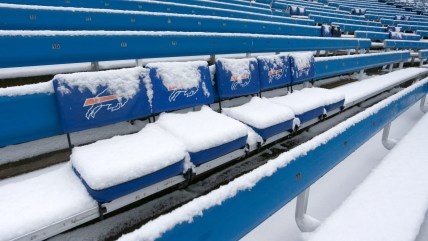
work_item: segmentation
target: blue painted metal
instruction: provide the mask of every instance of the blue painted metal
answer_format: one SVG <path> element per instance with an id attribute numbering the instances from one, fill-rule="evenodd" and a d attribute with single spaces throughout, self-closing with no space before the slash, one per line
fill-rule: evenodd
<path id="1" fill-rule="evenodd" d="M 304 51 L 321 50 L 356 49 L 363 49 L 370 48 L 372 42 L 367 39 L 316 38 L 286 37 L 247 35 L 176 33 L 158 33 L 154 32 L 142 33 L 131 33 L 122 36 L 120 32 L 112 35 L 97 33 L 90 35 L 63 35 L 59 33 L 55 36 L 47 36 L 42 34 L 33 36 L 7 35 L 0 36 L 0 53 L 0 68 L 69 63 L 102 61 L 111 60 L 185 56 L 235 53 Z"/>
<path id="2" fill-rule="evenodd" d="M 165 13 L 192 14 L 206 16 L 214 16 L 260 20 L 281 22 L 285 22 L 307 24 L 307 21 L 296 21 L 289 18 L 284 18 L 268 14 L 262 14 L 225 9 L 199 6 L 195 5 L 183 4 L 178 5 L 173 3 L 152 1 L 107 1 L 99 1 L 95 0 L 93 1 L 77 0 L 63 1 L 41 0 L 37 0 L 37 4 L 43 6 L 68 7 L 90 8 L 123 10 L 138 11 Z M 31 2 L 24 0 L 5 0 L 1 3 L 29 4 L 32 5 L 36 4 L 35 2 Z"/>
<path id="3" fill-rule="evenodd" d="M 420 50 L 419 52 L 418 50 L 419 57 L 420 59 L 424 59 L 428 58 L 428 50 Z"/>
<path id="4" fill-rule="evenodd" d="M 165 86 L 163 82 L 163 75 L 159 75 L 158 69 L 156 67 L 150 68 L 150 77 L 152 81 L 153 91 L 152 112 L 156 114 L 164 112 L 202 105 L 209 104 L 214 102 L 213 90 L 208 65 L 196 67 L 200 74 L 200 80 L 181 80 L 184 81 L 198 81 L 198 86 L 190 88 L 185 88 L 178 86 Z"/>
<path id="5" fill-rule="evenodd" d="M 348 73 L 365 69 L 372 68 L 389 64 L 407 61 L 410 57 L 410 52 L 404 52 L 396 53 L 390 52 L 392 53 L 388 53 L 369 55 L 363 55 L 349 56 L 338 58 L 334 58 L 323 60 L 323 58 L 318 59 L 315 62 L 315 79 L 321 79 Z"/>
<path id="6" fill-rule="evenodd" d="M 420 37 L 422 36 L 413 34 L 399 33 L 395 33 L 391 31 L 389 33 L 389 39 L 404 40 L 409 40 L 418 41 L 422 38 Z"/>
<path id="7" fill-rule="evenodd" d="M 362 31 L 355 31 L 354 34 L 355 37 L 358 38 L 368 38 L 372 40 L 380 40 L 382 41 L 386 39 L 389 39 L 389 33 L 384 32 L 380 32 Z"/>
<path id="8" fill-rule="evenodd" d="M 428 22 L 416 21 L 409 21 L 395 20 L 385 19 L 381 19 L 381 23 L 385 25 L 396 25 L 400 24 L 407 25 L 422 26 L 426 26 L 428 23 Z"/>
<path id="9" fill-rule="evenodd" d="M 249 190 L 240 191 L 233 197 L 224 201 L 221 205 L 216 206 L 204 211 L 202 216 L 193 217 L 193 223 L 183 223 L 176 226 L 158 239 L 163 241 L 183 239 L 188 241 L 213 240 L 219 241 L 228 240 L 238 240 L 265 220 L 324 175 L 379 131 L 388 123 L 397 117 L 425 95 L 428 90 L 428 83 L 405 95 L 366 119 L 362 120 L 338 135 L 329 139 L 322 145 L 298 157 L 287 165 L 279 169 L 273 174 L 260 180 L 256 185 Z"/>
<path id="10" fill-rule="evenodd" d="M 287 21 L 294 24 L 272 22 L 272 18 L 266 18 L 263 22 L 241 19 L 230 19 L 215 17 L 209 17 L 193 15 L 175 15 L 161 13 L 155 14 L 143 12 L 138 14 L 84 11 L 53 9 L 54 10 L 10 8 L 0 7 L 0 28 L 6 30 L 82 30 L 118 30 L 123 31 L 128 30 L 151 31 L 176 31 L 199 32 L 238 33 L 270 34 L 285 35 L 312 36 L 321 36 L 321 32 L 320 27 L 303 25 L 296 25 L 294 20 Z M 56 19 L 62 21 L 52 21 Z"/>
<path id="11" fill-rule="evenodd" d="M 428 37 L 428 31 L 419 30 L 415 32 L 417 33 L 416 34 L 420 35 L 422 37 Z"/>
<path id="12" fill-rule="evenodd" d="M 358 25 L 342 23 L 333 22 L 332 25 L 335 25 L 340 27 L 342 31 L 352 32 L 359 31 L 365 31 L 382 32 L 386 32 L 387 29 L 383 27 L 379 27 L 362 25 Z"/>
<path id="13" fill-rule="evenodd" d="M 401 30 L 404 31 L 415 31 L 419 30 L 428 31 L 428 26 L 424 25 L 426 26 L 412 25 L 402 24 L 398 24 L 398 27 L 401 27 Z"/>
<path id="14" fill-rule="evenodd" d="M 335 17 L 345 19 L 363 20 L 366 20 L 364 16 L 352 15 L 340 13 L 332 12 L 328 12 L 312 10 L 306 10 L 306 12 L 310 15 L 317 15 L 331 17 Z"/>
<path id="15" fill-rule="evenodd" d="M 419 41 L 401 40 L 385 40 L 384 43 L 384 48 L 406 49 L 428 49 L 428 42 Z"/>
<path id="16" fill-rule="evenodd" d="M 52 136 L 62 134 L 62 130 L 57 108 L 55 97 L 53 94 L 36 94 L 32 95 L 27 95 L 10 97 L 8 96 L 0 96 L 0 111 L 1 115 L 0 122 L 0 147 L 34 140 Z"/>
<path id="17" fill-rule="evenodd" d="M 245 72 L 238 72 L 234 69 L 230 68 L 227 62 L 241 61 L 243 60 L 225 59 L 220 58 L 215 62 L 216 69 L 215 80 L 219 96 L 222 99 L 232 98 L 234 97 L 255 94 L 260 92 L 260 85 L 258 68 L 258 61 L 255 59 L 249 59 L 247 68 Z"/>
<path id="18" fill-rule="evenodd" d="M 118 98 L 107 86 L 97 86 L 95 95 L 88 89 L 83 90 L 78 87 L 73 87 L 54 78 L 53 84 L 56 92 L 55 96 L 58 104 L 60 117 L 64 132 L 66 133 L 79 131 L 115 123 L 122 121 L 137 119 L 147 117 L 151 115 L 151 111 L 147 94 L 144 82 L 140 80 L 139 90 L 134 97 L 129 99 L 125 98 Z M 64 89 L 68 90 L 67 93 L 62 92 Z M 85 78 L 82 74 L 81 79 Z"/>
<path id="19" fill-rule="evenodd" d="M 103 189 L 98 190 L 96 189 L 92 189 L 89 185 L 75 168 L 73 166 L 73 170 L 80 179 L 90 195 L 97 201 L 101 203 L 107 203 L 113 200 L 131 193 L 142 189 L 173 177 L 182 174 L 185 166 L 184 162 L 186 161 L 182 160 L 178 162 L 155 172 L 146 175 L 127 182 L 122 183 L 114 186 Z M 144 157 L 141 157 L 141 161 L 144 162 Z"/>
<path id="20" fill-rule="evenodd" d="M 347 24 L 364 25 L 369 26 L 380 27 L 382 26 L 380 23 L 367 21 L 362 20 L 358 20 L 343 18 L 334 17 L 317 15 L 310 14 L 309 17 L 309 18 L 313 19 L 316 23 L 321 23 L 330 24 L 334 22 L 337 22 Z"/>

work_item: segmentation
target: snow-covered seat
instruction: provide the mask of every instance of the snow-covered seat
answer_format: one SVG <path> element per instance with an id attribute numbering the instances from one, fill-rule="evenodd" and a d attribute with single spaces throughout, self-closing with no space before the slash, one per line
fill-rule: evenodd
<path id="1" fill-rule="evenodd" d="M 75 172 L 81 179 L 91 196 L 97 201 L 102 203 L 109 202 L 120 197 L 181 174 L 184 170 L 187 152 L 185 147 L 181 141 L 171 135 L 155 124 L 149 124 L 139 132 L 134 134 L 122 136 L 117 136 L 110 139 L 98 141 L 89 145 L 74 148 L 70 158 Z"/>
<path id="2" fill-rule="evenodd" d="M 303 124 L 317 118 L 321 118 L 324 115 L 325 111 L 324 107 L 325 99 L 302 91 L 295 91 L 292 93 L 284 96 L 269 98 L 268 100 L 278 104 L 286 106 L 290 108 L 294 113 L 296 117 L 300 120 L 300 124 Z"/>
<path id="3" fill-rule="evenodd" d="M 234 87 L 236 80 L 235 76 L 259 76 L 257 64 L 261 62 L 263 67 L 263 71 L 260 75 L 260 80 L 262 80 L 264 88 L 269 89 L 289 83 L 289 79 L 286 75 L 288 68 L 288 60 L 287 56 L 271 56 L 267 57 L 261 57 L 257 60 L 253 58 L 236 60 L 232 59 L 218 59 L 216 67 L 216 83 L 218 87 L 219 98 L 222 99 L 237 97 L 250 94 L 256 94 L 260 92 L 260 85 L 259 78 L 247 78 L 245 86 L 237 85 Z M 224 114 L 242 122 L 249 126 L 265 140 L 276 135 L 293 129 L 294 115 L 292 111 L 287 107 L 272 103 L 263 98 L 253 97 L 250 101 L 242 105 L 234 107 L 221 109 Z"/>
<path id="4" fill-rule="evenodd" d="M 290 59 L 291 73 L 291 80 L 293 85 L 312 80 L 314 78 L 315 74 L 315 67 L 314 63 L 315 63 L 314 57 L 312 52 L 296 52 L 294 53 L 290 53 L 289 55 Z"/>
<path id="5" fill-rule="evenodd" d="M 156 123 L 162 128 L 182 141 L 190 155 L 190 160 L 194 165 L 198 166 L 230 153 L 239 149 L 245 149 L 248 132 L 246 126 L 238 121 L 218 113 L 206 106 L 203 106 L 200 111 L 184 113 L 162 113 L 162 112 L 213 103 L 213 90 L 208 66 L 206 62 L 198 61 L 196 62 L 166 63 L 154 63 L 146 66 L 150 69 L 151 85 L 153 88 L 153 113 L 161 113 Z"/>
<path id="6" fill-rule="evenodd" d="M 317 88 L 313 87 L 315 88 L 305 88 L 301 90 L 301 92 L 310 94 L 312 96 L 316 96 L 320 98 L 320 99 L 324 99 L 324 106 L 325 110 L 327 113 L 344 107 L 345 100 L 345 96 L 343 93 L 333 90 L 321 88 Z"/>
<path id="7" fill-rule="evenodd" d="M 65 133 L 83 130 L 123 121 L 151 116 L 150 105 L 141 103 L 148 103 L 147 91 L 142 80 L 147 74 L 147 70 L 141 67 L 94 72 L 86 72 L 55 75 L 53 83 L 56 97 L 59 109 L 60 117 L 63 129 Z"/>

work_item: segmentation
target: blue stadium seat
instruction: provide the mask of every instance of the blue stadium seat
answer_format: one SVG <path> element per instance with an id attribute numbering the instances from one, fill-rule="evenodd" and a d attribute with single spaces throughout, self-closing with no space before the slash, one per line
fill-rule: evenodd
<path id="1" fill-rule="evenodd" d="M 104 203 L 109 202 L 120 197 L 169 179 L 182 174 L 184 171 L 186 152 L 184 145 L 178 140 L 155 124 L 150 124 L 139 132 L 134 134 L 122 136 L 117 136 L 110 139 L 99 141 L 89 145 L 74 148 L 70 159 L 73 165 L 73 170 L 79 177 L 91 196 L 100 203 Z"/>
<path id="2" fill-rule="evenodd" d="M 312 96 L 319 96 L 319 97 L 324 99 L 324 106 L 326 113 L 339 109 L 341 109 L 344 107 L 345 99 L 345 95 L 339 92 L 332 90 L 321 88 L 305 88 L 300 91 L 303 93 L 307 93 L 311 95 Z"/>
<path id="3" fill-rule="evenodd" d="M 151 115 L 146 88 L 142 80 L 147 75 L 145 69 L 138 67 L 137 68 L 96 72 L 89 72 L 55 75 L 53 83 L 56 97 L 59 109 L 60 118 L 64 132 L 74 132 L 123 121 L 146 117 Z"/>
<path id="4" fill-rule="evenodd" d="M 292 85 L 304 82 L 313 79 L 315 75 L 315 71 L 314 62 L 315 62 L 314 57 L 312 52 L 304 52 L 300 53 L 294 53 L 290 54 L 291 73 Z"/>
<path id="5" fill-rule="evenodd" d="M 173 135 L 184 143 L 190 155 L 190 160 L 196 167 L 239 149 L 243 149 L 246 145 L 248 132 L 246 126 L 238 121 L 218 113 L 206 106 L 202 106 L 204 107 L 199 111 L 184 113 L 162 113 L 156 123 L 169 133 Z M 147 65 L 150 70 L 151 79 L 153 90 L 153 113 L 176 110 L 213 103 L 214 95 L 208 66 L 206 62 L 200 61 L 195 62 L 169 63 L 155 63 Z M 257 65 L 254 65 L 255 71 L 257 75 Z M 258 75 L 253 81 L 258 80 Z"/>
<path id="6" fill-rule="evenodd" d="M 276 56 L 258 56 L 257 58 L 258 64 L 258 68 L 260 80 L 260 87 L 261 91 L 263 91 L 280 87 L 283 87 L 291 84 L 290 59 L 288 55 L 280 55 Z"/>
<path id="7" fill-rule="evenodd" d="M 259 64 L 258 69 L 255 59 L 222 59 L 218 61 L 220 67 L 216 69 L 217 83 L 220 99 L 236 97 L 251 94 L 256 94 L 260 92 L 260 86 L 262 85 L 264 90 L 287 85 L 290 83 L 289 64 L 288 56 L 260 56 L 257 60 Z M 240 106 L 228 108 L 223 108 L 222 112 L 231 117 L 244 123 L 249 126 L 266 141 L 272 137 L 293 129 L 294 127 L 294 113 L 287 107 L 271 103 L 263 98 L 253 97 L 250 101 Z M 251 75 L 259 76 L 259 70 L 261 70 L 260 75 L 261 84 L 258 78 L 250 78 L 245 87 L 238 88 L 233 91 L 233 85 L 236 81 L 234 76 L 239 75 L 246 75 L 251 72 Z"/>
<path id="8" fill-rule="evenodd" d="M 260 85 L 258 69 L 258 63 L 255 58 L 241 59 L 228 59 L 220 58 L 216 60 L 216 71 L 215 80 L 219 96 L 221 99 L 225 99 L 242 95 L 247 95 L 251 94 L 258 93 L 260 89 Z"/>

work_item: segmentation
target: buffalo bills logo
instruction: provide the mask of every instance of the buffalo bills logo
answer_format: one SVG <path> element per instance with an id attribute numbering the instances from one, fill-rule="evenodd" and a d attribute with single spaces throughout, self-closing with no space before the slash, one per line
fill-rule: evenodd
<path id="1" fill-rule="evenodd" d="M 108 93 L 106 93 L 107 89 L 105 89 L 95 97 L 91 98 L 87 98 L 84 103 L 83 107 L 87 107 L 90 106 L 89 110 L 87 111 L 85 116 L 88 120 L 92 118 L 95 118 L 97 113 L 102 109 L 104 108 L 109 111 L 113 112 L 120 109 L 124 106 L 125 106 L 128 101 L 128 99 L 124 98 L 119 98 L 115 95 L 108 95 Z"/>
<path id="2" fill-rule="evenodd" d="M 191 88 L 185 89 L 179 89 L 175 86 L 168 87 L 168 91 L 172 91 L 172 92 L 169 97 L 169 101 L 172 102 L 174 102 L 180 94 L 182 94 L 186 97 L 190 97 L 196 94 L 199 90 L 199 85 L 196 86 Z"/>
<path id="3" fill-rule="evenodd" d="M 272 83 L 273 79 L 276 79 L 277 80 L 281 78 L 284 72 L 282 69 L 272 69 L 268 71 L 268 79 L 269 77 L 268 82 L 271 83 Z"/>
<path id="4" fill-rule="evenodd" d="M 247 74 L 249 75 L 236 76 L 232 76 L 231 79 L 232 83 L 231 88 L 232 91 L 237 90 L 237 88 L 238 86 L 243 87 L 245 87 L 250 84 L 251 78 L 251 74 Z"/>

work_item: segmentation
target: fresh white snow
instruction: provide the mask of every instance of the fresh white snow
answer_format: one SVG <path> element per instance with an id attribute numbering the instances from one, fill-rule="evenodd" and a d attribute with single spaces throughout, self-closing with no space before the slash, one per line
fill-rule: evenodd
<path id="1" fill-rule="evenodd" d="M 156 123 L 161 127 L 178 138 L 185 144 L 187 151 L 194 153 L 221 145 L 238 139 L 247 135 L 247 127 L 240 122 L 221 114 L 217 113 L 207 106 L 203 106 L 201 110 L 199 111 L 184 113 L 162 113 Z"/>
<path id="2" fill-rule="evenodd" d="M 231 72 L 232 78 L 236 78 L 236 81 L 240 82 L 242 79 L 246 79 L 250 77 L 251 75 L 251 71 L 255 69 L 254 63 L 258 61 L 254 58 L 250 58 L 234 59 L 219 58 L 217 61 L 222 63 L 223 71 L 227 72 Z"/>
<path id="3" fill-rule="evenodd" d="M 345 99 L 345 94 L 342 93 L 334 89 L 329 89 L 319 88 L 313 87 L 315 88 L 304 88 L 300 91 L 303 93 L 308 93 L 311 97 L 315 97 L 316 99 L 320 99 L 324 100 L 323 104 L 325 105 L 323 106 L 334 104 L 339 102 Z"/>
<path id="4" fill-rule="evenodd" d="M 70 163 L 65 163 L 12 178 L 7 179 L 0 181 L 0 212 L 1 216 L 0 221 L 0 240 L 5 241 L 51 224 L 67 217 L 87 210 L 97 205 L 96 203 L 89 195 L 79 179 L 72 170 Z"/>
<path id="5" fill-rule="evenodd" d="M 9 87 L 5 88 L 0 88 L 0 97 L 2 96 L 6 96 L 10 97 L 27 95 L 36 94 L 53 94 L 54 92 L 52 81 L 48 81 L 48 82 L 39 83 L 20 86 Z"/>
<path id="6" fill-rule="evenodd" d="M 425 214 L 428 210 L 428 191 L 426 187 L 428 183 L 428 151 L 426 147 L 428 132 L 428 115 L 425 115 L 411 130 L 391 151 L 380 164 L 352 193 L 349 197 L 315 232 L 309 240 L 314 241 L 340 241 L 344 240 L 351 241 L 355 240 L 374 241 L 382 240 L 397 241 L 413 241 L 419 233 L 419 229 L 425 218 Z"/>
<path id="7" fill-rule="evenodd" d="M 291 109 L 285 106 L 271 102 L 264 98 L 254 97 L 249 102 L 243 105 L 231 108 L 223 108 L 222 111 L 225 115 L 240 121 L 251 126 L 261 129 L 267 128 L 286 121 L 294 119 L 294 114 Z"/>
<path id="8" fill-rule="evenodd" d="M 268 100 L 275 103 L 286 106 L 293 110 L 295 115 L 299 115 L 314 109 L 321 107 L 323 107 L 325 102 L 326 102 L 326 98 L 322 96 L 317 96 L 319 95 L 314 96 L 310 93 L 295 90 L 293 93 L 284 96 L 269 98 Z"/>
<path id="9" fill-rule="evenodd" d="M 335 88 L 335 91 L 343 93 L 346 96 L 345 103 L 346 106 L 355 104 L 367 97 L 368 92 L 374 94 L 379 93 L 383 91 L 415 77 L 416 77 L 420 74 L 427 73 L 428 71 L 427 69 L 419 68 L 405 68 L 407 69 L 398 70 L 387 74 L 366 79 L 361 81 L 355 82 Z"/>
<path id="10" fill-rule="evenodd" d="M 428 82 L 427 78 L 409 87 L 395 95 L 384 100 L 339 124 L 327 131 L 315 137 L 309 141 L 289 151 L 282 154 L 277 158 L 258 168 L 213 191 L 206 195 L 195 199 L 168 214 L 163 215 L 156 219 L 151 221 L 137 230 L 121 237 L 120 241 L 141 240 L 153 240 L 159 237 L 163 234 L 177 225 L 186 222 L 192 222 L 194 217 L 203 215 L 203 211 L 215 206 L 219 205 L 224 201 L 235 196 L 239 191 L 251 189 L 257 182 L 263 178 L 268 177 L 275 173 L 277 169 L 285 166 L 293 160 L 322 145 L 354 125 L 374 114 L 391 103 Z"/>
<path id="11" fill-rule="evenodd" d="M 58 89 L 61 94 L 68 94 L 71 92 L 71 88 L 77 87 L 80 92 L 87 90 L 96 95 L 99 87 L 106 87 L 110 93 L 115 95 L 119 98 L 131 99 L 138 93 L 140 84 L 140 77 L 147 74 L 147 70 L 141 67 L 136 67 L 134 68 L 128 68 L 116 70 L 112 70 L 93 72 L 84 72 L 68 74 L 59 74 L 54 77 L 58 82 Z"/>
<path id="12" fill-rule="evenodd" d="M 116 136 L 110 139 L 98 141 L 92 144 L 74 148 L 70 159 L 73 165 L 82 177 L 91 188 L 96 190 L 100 190 L 126 182 L 160 170 L 184 159 L 187 155 L 184 145 L 174 137 L 166 132 L 155 124 L 149 124 L 138 133 L 121 136 Z"/>

